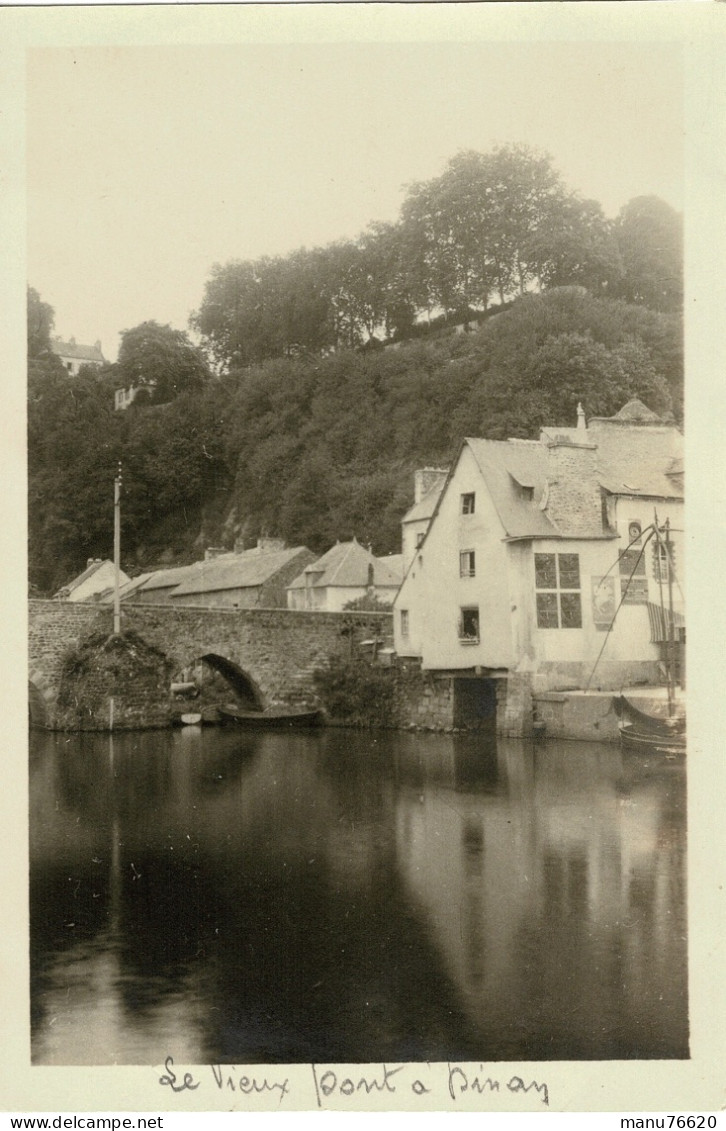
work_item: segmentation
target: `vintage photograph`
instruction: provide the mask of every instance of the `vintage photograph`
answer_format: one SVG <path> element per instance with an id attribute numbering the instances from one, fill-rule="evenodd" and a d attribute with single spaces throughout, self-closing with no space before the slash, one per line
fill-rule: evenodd
<path id="1" fill-rule="evenodd" d="M 690 1059 L 686 780 L 689 767 L 684 412 L 684 50 L 681 41 L 89 43 L 32 46 L 26 56 L 29 934 L 30 1059 L 33 1066 L 243 1065 L 682 1061 Z"/>

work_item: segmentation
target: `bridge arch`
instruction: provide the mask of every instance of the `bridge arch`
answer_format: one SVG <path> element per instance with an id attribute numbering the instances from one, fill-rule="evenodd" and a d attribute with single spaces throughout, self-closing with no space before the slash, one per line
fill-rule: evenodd
<path id="1" fill-rule="evenodd" d="M 358 642 L 390 630 L 391 613 L 356 614 L 282 609 L 239 609 L 125 604 L 122 610 L 121 636 L 126 645 L 117 655 L 111 608 L 95 603 L 31 600 L 29 604 L 29 677 L 39 693 L 32 692 L 34 720 L 55 730 L 79 729 L 78 711 L 83 710 L 83 728 L 117 729 L 168 725 L 172 717 L 171 685 L 173 675 L 201 658 L 220 674 L 218 704 L 235 697 L 263 708 L 275 705 L 308 706 L 319 701 L 315 673 L 335 656 L 351 656 Z M 84 660 L 85 684 L 79 673 L 78 686 L 70 688 L 68 667 L 79 657 Z M 101 649 L 97 660 L 91 653 L 94 640 Z"/>
<path id="2" fill-rule="evenodd" d="M 214 672 L 218 673 L 226 682 L 241 704 L 252 710 L 263 710 L 265 703 L 265 698 L 259 686 L 252 676 L 234 661 L 217 651 L 208 650 L 199 653 L 182 665 L 182 670 L 192 669 L 201 663 L 205 664 Z"/>

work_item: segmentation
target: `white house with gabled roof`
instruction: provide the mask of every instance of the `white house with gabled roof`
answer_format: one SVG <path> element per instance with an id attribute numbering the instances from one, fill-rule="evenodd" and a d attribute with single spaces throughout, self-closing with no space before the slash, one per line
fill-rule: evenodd
<path id="1" fill-rule="evenodd" d="M 104 365 L 106 360 L 103 355 L 100 341 L 96 341 L 92 346 L 75 342 L 75 338 L 71 337 L 67 342 L 55 337 L 51 343 L 52 352 L 57 355 L 68 372 L 75 376 L 82 366 L 89 366 L 100 367 Z"/>
<path id="2" fill-rule="evenodd" d="M 426 534 L 410 564 L 394 605 L 394 638 L 397 655 L 418 659 L 425 671 L 484 676 L 523 676 L 531 691 L 594 687 L 615 689 L 662 682 L 666 629 L 660 595 L 672 597 L 676 634 L 682 643 L 685 633 L 682 567 L 684 550 L 682 436 L 675 425 L 662 420 L 635 399 L 612 418 L 596 418 L 587 423 L 580 409 L 577 428 L 544 428 L 538 441 L 465 439 L 439 497 Z M 648 538 L 655 516 L 661 530 L 668 526 L 669 559 L 661 539 Z"/>
<path id="3" fill-rule="evenodd" d="M 287 589 L 288 608 L 300 610 L 341 611 L 352 602 L 368 596 L 374 597 L 383 604 L 391 604 L 400 586 L 402 573 L 402 559 L 400 555 L 392 555 L 388 558 L 378 558 L 354 538 L 351 542 L 337 543 L 321 557 L 308 565 Z"/>
<path id="4" fill-rule="evenodd" d="M 98 599 L 104 592 L 114 589 L 116 575 L 114 562 L 108 559 L 92 559 L 88 558 L 86 569 L 60 589 L 55 595 L 55 599 L 73 602 L 85 601 Z M 128 583 L 129 579 L 126 573 L 119 570 L 119 581 L 121 585 Z"/>

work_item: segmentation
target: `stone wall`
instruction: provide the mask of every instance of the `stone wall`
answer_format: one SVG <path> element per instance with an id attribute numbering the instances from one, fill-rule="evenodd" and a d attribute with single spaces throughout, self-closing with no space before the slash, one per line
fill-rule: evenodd
<path id="1" fill-rule="evenodd" d="M 562 439 L 551 442 L 547 445 L 548 460 L 546 512 L 557 528 L 572 535 L 589 536 L 600 536 L 603 530 L 600 486 L 596 476 L 596 445 Z"/>
<path id="2" fill-rule="evenodd" d="M 454 704 L 453 681 L 451 676 L 422 672 L 419 661 L 406 659 L 398 662 L 394 670 L 396 681 L 396 712 L 402 728 L 450 731 L 454 726 Z"/>
<path id="3" fill-rule="evenodd" d="M 546 737 L 594 741 L 617 741 L 619 737 L 618 719 L 613 706 L 613 697 L 612 693 L 554 692 L 544 692 L 533 696 L 533 704 L 538 720 L 545 724 Z"/>
<path id="4" fill-rule="evenodd" d="M 149 646 L 159 651 L 175 673 L 206 656 L 217 656 L 237 667 L 257 689 L 263 706 L 278 704 L 301 705 L 316 702 L 312 673 L 333 655 L 350 656 L 362 639 L 391 634 L 391 613 L 357 613 L 299 612 L 286 609 L 235 610 L 125 604 L 122 608 L 122 632 L 133 631 Z M 47 714 L 46 725 L 54 726 L 63 665 L 69 651 L 78 647 L 91 633 L 111 634 L 113 625 L 112 610 L 92 604 L 33 601 L 29 602 L 29 677 L 32 685 L 42 694 Z M 148 705 L 149 718 L 156 720 L 159 715 Z M 140 720 L 138 725 L 158 725 L 155 720 L 147 724 Z"/>
<path id="5" fill-rule="evenodd" d="M 169 726 L 171 664 L 161 653 L 147 645 L 133 631 L 116 636 L 100 632 L 84 639 L 78 648 L 70 649 L 64 660 L 55 715 L 55 729 L 76 731 L 87 730 L 117 730 Z"/>
<path id="6" fill-rule="evenodd" d="M 396 665 L 397 693 L 396 702 L 399 725 L 404 728 L 443 731 L 478 730 L 497 730 L 501 733 L 522 734 L 514 722 L 511 731 L 506 731 L 508 680 L 503 678 L 491 679 L 446 673 L 422 671 L 419 661 L 401 658 Z"/>

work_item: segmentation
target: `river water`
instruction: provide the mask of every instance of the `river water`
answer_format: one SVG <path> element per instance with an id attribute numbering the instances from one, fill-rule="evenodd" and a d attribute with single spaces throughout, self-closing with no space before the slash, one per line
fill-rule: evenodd
<path id="1" fill-rule="evenodd" d="M 688 1057 L 685 884 L 685 768 L 682 762 L 620 753 L 618 746 L 575 742 L 542 744 L 475 737 L 322 729 L 305 733 L 253 733 L 227 728 L 185 729 L 120 735 L 30 734 L 30 874 L 32 1058 L 37 1065 L 160 1064 L 169 1053 L 179 1063 L 230 1063 L 679 1058 Z"/>

